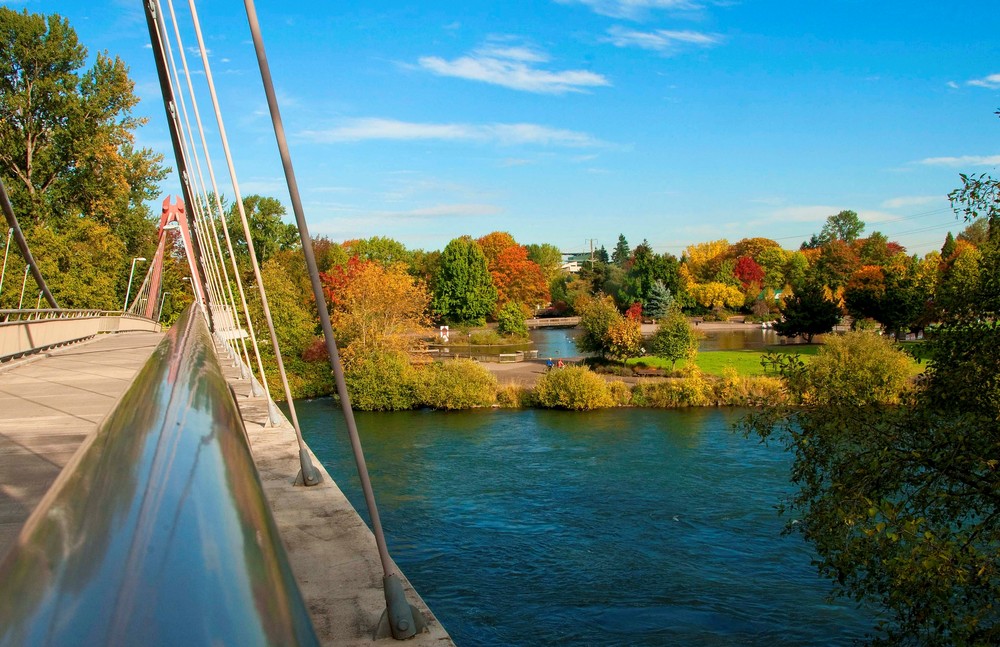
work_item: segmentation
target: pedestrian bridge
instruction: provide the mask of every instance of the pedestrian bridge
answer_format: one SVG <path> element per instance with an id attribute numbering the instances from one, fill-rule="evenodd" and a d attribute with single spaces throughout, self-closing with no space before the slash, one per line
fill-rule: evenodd
<path id="1" fill-rule="evenodd" d="M 300 463 L 295 433 L 287 421 L 269 425 L 270 400 L 253 394 L 250 375 L 222 339 L 213 338 L 202 316 L 191 310 L 165 334 L 149 320 L 98 321 L 98 333 L 82 336 L 83 328 L 63 327 L 71 339 L 46 338 L 35 350 L 20 351 L 0 368 L 0 532 L 0 618 L 0 645 L 49 644 L 300 644 L 357 645 L 375 642 L 381 615 L 386 608 L 379 555 L 371 532 L 321 465 L 323 484 L 310 487 L 295 486 Z M 410 644 L 452 644 L 444 629 L 404 578 L 407 596 L 428 626 Z M 27 316 L 0 324 L 0 337 L 41 339 L 35 327 L 44 318 Z M 102 319 L 92 312 L 80 318 Z"/>

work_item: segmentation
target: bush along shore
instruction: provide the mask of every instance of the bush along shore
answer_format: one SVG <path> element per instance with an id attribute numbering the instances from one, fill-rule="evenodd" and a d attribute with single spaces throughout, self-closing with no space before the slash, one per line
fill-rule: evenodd
<path id="1" fill-rule="evenodd" d="M 897 391 L 913 388 L 915 361 L 893 342 L 868 332 L 829 337 L 825 345 L 810 348 L 803 354 L 756 353 L 760 370 L 725 365 L 715 375 L 703 370 L 694 358 L 666 376 L 644 377 L 646 369 L 640 367 L 628 378 L 600 373 L 583 364 L 545 370 L 544 365 L 532 364 L 490 366 L 464 359 L 412 364 L 404 352 L 374 355 L 350 367 L 346 374 L 354 409 L 370 411 L 391 411 L 415 409 L 459 410 L 479 408 L 544 408 L 582 411 L 615 407 L 679 408 L 713 406 L 756 406 L 762 404 L 795 404 L 823 396 L 805 387 L 838 363 L 853 358 L 865 380 L 890 386 Z M 866 357 L 879 356 L 879 362 L 861 365 Z M 520 380 L 511 379 L 519 371 Z"/>

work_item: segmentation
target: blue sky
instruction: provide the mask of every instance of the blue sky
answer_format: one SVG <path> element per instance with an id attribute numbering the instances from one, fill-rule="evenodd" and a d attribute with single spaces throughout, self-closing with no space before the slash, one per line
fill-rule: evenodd
<path id="1" fill-rule="evenodd" d="M 411 248 L 440 249 L 453 237 L 507 230 L 521 243 L 552 243 L 567 251 L 587 249 L 591 238 L 611 249 L 622 232 L 633 246 L 646 238 L 656 250 L 680 254 L 687 244 L 720 238 L 771 237 L 793 249 L 840 209 L 854 209 L 868 225 L 920 254 L 939 247 L 947 230 L 961 231 L 945 197 L 964 173 L 996 172 L 1000 154 L 1000 14 L 982 3 L 832 1 L 824 3 L 753 0 L 537 0 L 533 2 L 325 2 L 257 0 L 258 11 L 311 233 L 339 240 L 377 235 L 394 237 Z M 241 1 L 199 4 L 198 8 L 242 191 L 288 199 Z M 66 16 L 92 54 L 104 49 L 128 62 L 149 123 L 139 134 L 139 144 L 172 155 L 140 0 L 19 0 L 3 5 Z M 199 104 L 211 142 L 218 141 L 202 71 L 194 71 Z M 186 48 L 196 45 L 186 2 L 175 0 Z M 220 146 L 209 143 L 219 182 L 229 182 Z M 175 177 L 163 189 L 179 195 Z M 189 63 L 200 70 L 199 56 L 188 53 Z"/>

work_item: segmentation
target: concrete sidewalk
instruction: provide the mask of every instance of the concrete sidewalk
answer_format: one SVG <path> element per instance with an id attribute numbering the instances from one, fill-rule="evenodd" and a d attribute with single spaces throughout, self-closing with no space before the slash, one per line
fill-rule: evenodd
<path id="1" fill-rule="evenodd" d="M 133 332 L 100 336 L 90 341 L 32 356 L 0 367 L 0 449 L 0 558 L 10 548 L 27 518 L 88 434 L 92 433 L 118 400 L 163 337 L 163 333 Z"/>

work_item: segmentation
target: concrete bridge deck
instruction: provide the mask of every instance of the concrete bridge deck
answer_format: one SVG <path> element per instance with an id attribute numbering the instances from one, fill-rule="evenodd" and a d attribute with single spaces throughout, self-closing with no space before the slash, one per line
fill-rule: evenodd
<path id="1" fill-rule="evenodd" d="M 223 361 L 224 372 L 235 390 L 261 480 L 319 639 L 325 645 L 394 644 L 391 638 L 375 641 L 372 635 L 385 605 L 382 590 L 382 572 L 373 535 L 314 455 L 313 461 L 325 478 L 323 485 L 308 488 L 292 486 L 298 470 L 298 452 L 294 431 L 287 422 L 268 428 L 266 399 L 249 397 L 249 383 L 240 379 L 239 370 Z M 93 434 L 162 338 L 163 334 L 140 332 L 104 336 L 0 368 L 0 482 L 0 559 L 6 554 L 30 514 L 88 434 Z M 429 630 L 405 642 L 408 646 L 453 645 L 449 636 L 404 576 L 408 600 L 423 613 Z"/>

